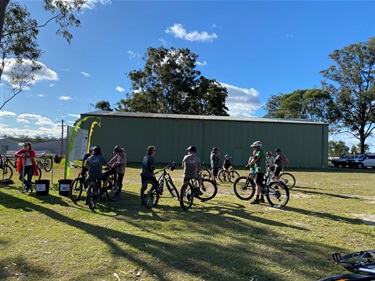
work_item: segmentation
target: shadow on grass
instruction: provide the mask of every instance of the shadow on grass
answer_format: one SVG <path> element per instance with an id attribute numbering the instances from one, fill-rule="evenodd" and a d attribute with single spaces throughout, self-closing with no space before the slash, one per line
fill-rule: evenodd
<path id="1" fill-rule="evenodd" d="M 115 217 L 144 230 L 147 235 L 129 233 L 90 223 L 73 219 L 56 211 L 28 201 L 21 197 L 16 197 L 0 191 L 0 204 L 7 208 L 14 209 L 30 210 L 42 213 L 50 218 L 81 230 L 97 238 L 111 249 L 114 266 L 117 259 L 125 258 L 135 264 L 151 277 L 154 273 L 158 280 L 176 280 L 174 272 L 200 280 L 292 280 L 287 276 L 288 269 L 296 280 L 307 280 L 306 276 L 316 279 L 316 268 L 325 268 L 327 261 L 317 261 L 315 257 L 320 256 L 321 252 L 333 252 L 338 249 L 316 242 L 312 243 L 296 239 L 290 240 L 271 230 L 268 226 L 305 232 L 307 229 L 260 217 L 262 211 L 249 211 L 247 206 L 241 204 L 221 201 L 215 202 L 196 203 L 191 210 L 187 212 L 182 210 L 177 202 L 174 206 L 169 205 L 161 199 L 159 207 L 154 209 L 148 209 L 140 205 L 138 194 L 125 192 L 123 202 L 104 202 L 101 211 L 101 215 Z M 54 278 L 54 272 L 45 272 L 39 268 L 31 267 L 28 261 L 19 257 L 9 260 L 1 259 L 0 277 L 5 278 L 11 277 L 9 271 L 4 265 L 17 261 L 17 271 L 22 272 L 28 272 L 28 276 L 41 276 Z M 80 276 L 74 276 L 75 280 L 97 280 L 98 276 L 103 276 L 102 269 L 88 271 Z M 63 201 L 61 197 L 47 196 L 42 200 L 51 204 L 70 205 Z M 169 228 L 176 234 L 172 237 L 170 233 L 162 233 L 157 229 L 160 223 L 170 223 Z M 286 275 L 276 276 L 267 270 L 268 266 L 285 269 Z M 194 233 L 198 236 L 207 238 L 200 240 L 183 236 L 185 232 Z M 146 228 L 136 223 L 140 219 L 155 223 Z M 331 215 L 317 213 L 333 220 L 347 219 Z M 224 233 L 221 243 L 217 243 L 213 238 Z M 304 210 L 293 208 L 287 208 L 289 212 L 304 212 Z M 150 234 L 154 234 L 157 239 L 148 238 Z M 171 223 L 174 219 L 184 224 Z M 305 212 L 306 215 L 317 215 L 312 212 Z M 265 259 L 269 266 L 264 264 Z M 299 264 L 305 264 L 302 268 Z M 245 205 L 249 203 L 244 201 Z"/>

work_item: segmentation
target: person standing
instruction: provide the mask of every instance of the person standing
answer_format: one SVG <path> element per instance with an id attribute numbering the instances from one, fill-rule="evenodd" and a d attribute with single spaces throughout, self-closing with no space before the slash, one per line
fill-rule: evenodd
<path id="1" fill-rule="evenodd" d="M 266 158 L 265 153 L 262 149 L 262 142 L 258 141 L 255 141 L 251 146 L 253 149 L 253 156 L 248 164 L 251 167 L 253 164 L 256 175 L 256 184 L 257 188 L 256 193 L 256 198 L 255 200 L 250 203 L 252 204 L 256 204 L 263 203 L 265 202 L 262 189 L 264 182 L 264 178 L 266 170 Z"/>
<path id="2" fill-rule="evenodd" d="M 211 152 L 210 159 L 211 161 L 212 177 L 211 179 L 215 182 L 216 182 L 216 180 L 220 166 L 220 152 L 218 148 L 216 147 L 214 147 Z"/>
<path id="3" fill-rule="evenodd" d="M 190 146 L 186 149 L 188 152 L 188 154 L 184 156 L 182 161 L 183 175 L 183 184 L 191 179 L 194 179 L 198 181 L 198 186 L 199 188 L 195 190 L 196 194 L 201 195 L 204 193 L 200 190 L 201 184 L 201 177 L 199 173 L 199 172 L 201 168 L 201 162 L 199 158 L 196 155 L 197 150 L 195 146 Z"/>
<path id="4" fill-rule="evenodd" d="M 118 177 L 119 188 L 122 189 L 122 184 L 126 168 L 127 160 L 127 156 L 123 149 L 120 145 L 116 145 L 114 148 L 113 153 L 115 153 L 115 155 L 109 162 L 111 166 L 116 168 L 117 177 Z"/>
<path id="5" fill-rule="evenodd" d="M 144 157 L 142 161 L 142 169 L 140 174 L 141 176 L 141 181 L 142 185 L 148 180 L 152 181 L 156 184 L 158 184 L 156 179 L 153 173 L 155 169 L 155 162 L 154 155 L 156 154 L 156 150 L 155 146 L 148 146 L 147 149 L 147 153 Z"/>
<path id="6" fill-rule="evenodd" d="M 24 143 L 23 148 L 15 153 L 14 156 L 18 158 L 17 165 L 17 170 L 19 174 L 19 178 L 22 183 L 26 185 L 26 191 L 33 191 L 32 184 L 32 176 L 34 175 L 38 176 L 39 172 L 36 160 L 36 153 L 31 147 L 31 142 L 28 142 Z M 25 193 L 24 189 L 21 193 Z M 26 175 L 27 179 L 24 179 Z"/>
<path id="7" fill-rule="evenodd" d="M 277 148 L 275 151 L 276 156 L 275 161 L 275 176 L 278 181 L 279 177 L 279 176 L 281 172 L 283 169 L 284 157 L 282 153 L 280 148 Z"/>

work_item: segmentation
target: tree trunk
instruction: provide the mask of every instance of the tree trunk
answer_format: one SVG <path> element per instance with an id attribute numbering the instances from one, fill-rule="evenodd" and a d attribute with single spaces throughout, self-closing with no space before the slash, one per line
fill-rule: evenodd
<path id="1" fill-rule="evenodd" d="M 7 5 L 8 5 L 10 0 L 0 0 L 0 45 L 2 40 L 3 28 L 4 24 L 5 16 Z"/>

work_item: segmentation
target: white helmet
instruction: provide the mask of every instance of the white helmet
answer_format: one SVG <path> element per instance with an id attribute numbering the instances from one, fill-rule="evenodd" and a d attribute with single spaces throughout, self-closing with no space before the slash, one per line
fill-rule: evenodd
<path id="1" fill-rule="evenodd" d="M 260 141 L 255 141 L 251 146 L 252 148 L 257 147 L 261 148 L 262 146 L 262 142 Z"/>

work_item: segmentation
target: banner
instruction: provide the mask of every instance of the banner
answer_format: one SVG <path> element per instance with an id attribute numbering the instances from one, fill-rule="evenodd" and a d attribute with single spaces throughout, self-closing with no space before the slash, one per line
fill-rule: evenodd
<path id="1" fill-rule="evenodd" d="M 74 146 L 74 142 L 78 131 L 82 122 L 83 122 L 90 118 L 96 118 L 100 120 L 100 118 L 95 116 L 88 116 L 78 120 L 71 134 L 70 138 L 69 139 L 67 135 L 67 144 L 68 148 L 66 154 L 65 164 L 64 179 L 70 177 L 70 164 L 71 158 L 70 160 L 70 155 L 73 150 Z M 97 124 L 100 128 L 101 125 L 100 122 L 94 121 L 92 125 L 91 126 L 90 132 L 88 140 L 88 148 L 91 141 L 91 138 L 93 130 L 93 124 Z"/>

